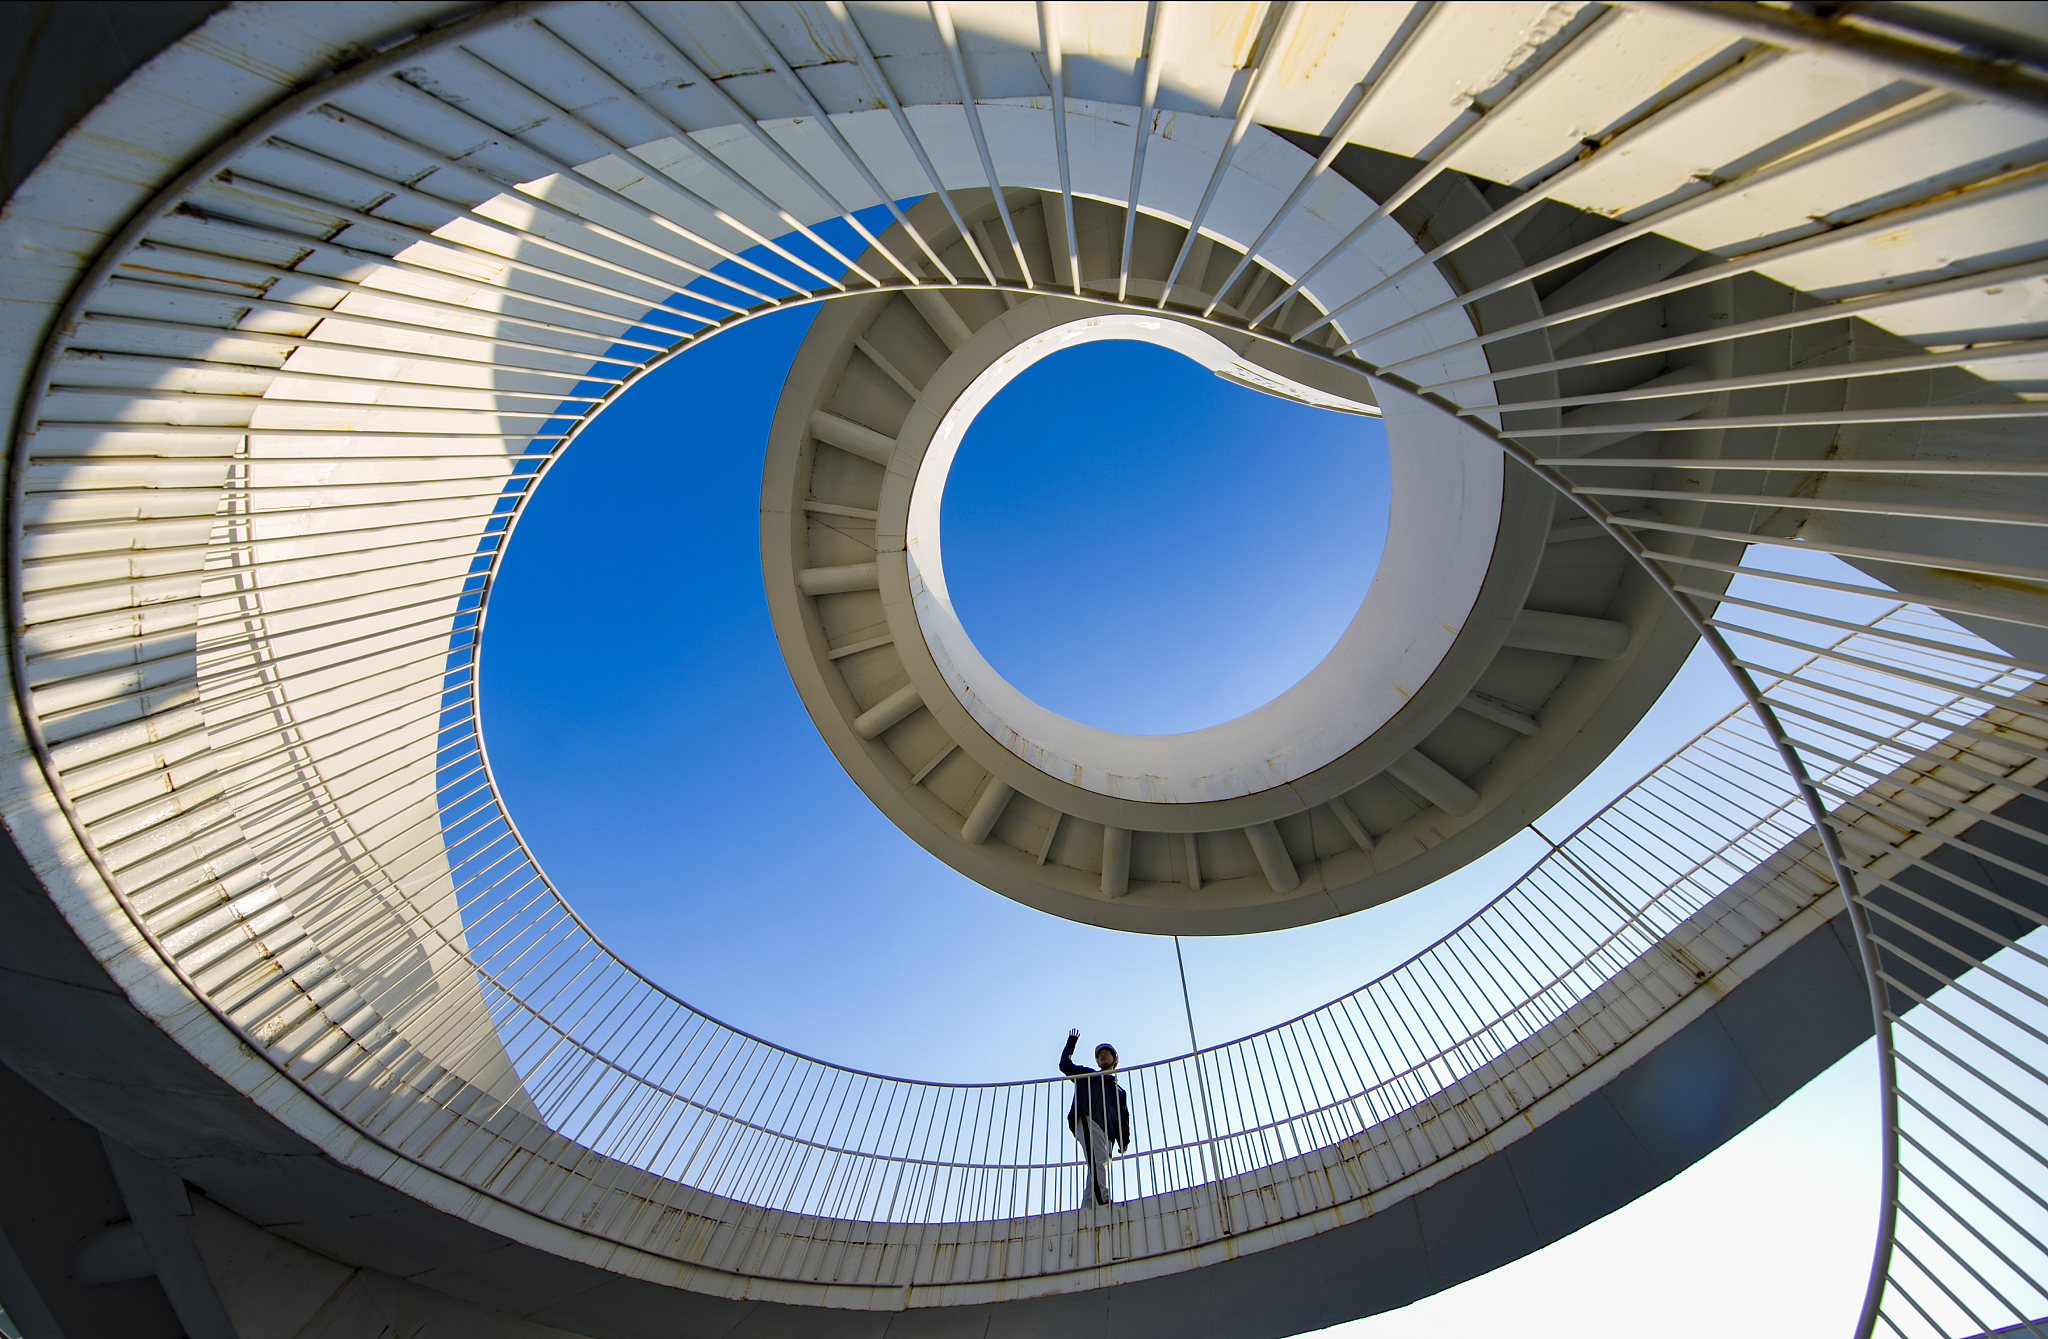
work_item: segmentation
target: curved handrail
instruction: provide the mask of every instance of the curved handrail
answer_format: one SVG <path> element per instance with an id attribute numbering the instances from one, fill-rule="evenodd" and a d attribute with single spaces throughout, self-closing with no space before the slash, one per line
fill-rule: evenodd
<path id="1" fill-rule="evenodd" d="M 435 844 L 419 838 L 396 853 L 371 849 L 386 838 L 368 835 L 388 819 L 369 824 L 352 839 L 398 899 L 386 921 L 345 928 L 342 917 L 354 909 L 340 905 L 289 921 L 294 937 L 267 944 L 266 952 L 354 951 L 368 945 L 405 942 L 433 959 L 435 953 L 469 965 L 475 1008 L 449 978 L 432 975 L 406 995 L 385 997 L 373 1008 L 356 995 L 347 1007 L 356 1011 L 328 1016 L 328 1004 L 305 992 L 313 1016 L 325 1020 L 328 1033 L 311 1034 L 287 1047 L 293 1033 L 266 1034 L 275 1014 L 250 1019 L 200 979 L 216 961 L 164 932 L 161 908 L 144 908 L 124 886 L 129 867 L 106 855 L 93 822 L 80 812 L 45 729 L 26 643 L 20 635 L 9 640 L 16 696 L 31 744 L 52 793 L 88 857 L 138 932 L 196 999 L 285 1077 L 340 1119 L 407 1162 L 465 1180 L 481 1193 L 532 1208 L 496 1184 L 479 1184 L 411 1135 L 389 1133 L 391 1111 L 409 1106 L 455 1118 L 470 1119 L 460 1108 L 468 1092 L 488 1091 L 501 1114 L 526 1101 L 546 1124 L 578 1132 L 588 1148 L 613 1157 L 619 1167 L 700 1167 L 693 1184 L 705 1194 L 731 1195 L 743 1203 L 772 1204 L 782 1194 L 809 1195 L 801 1178 L 823 1174 L 832 1206 L 880 1205 L 881 1222 L 962 1222 L 974 1203 L 994 1203 L 1002 1195 L 961 1186 L 945 1191 L 960 1210 L 936 1208 L 942 1185 L 886 1179 L 876 1187 L 848 1190 L 849 1181 L 831 1182 L 840 1173 L 778 1169 L 777 1157 L 742 1143 L 755 1136 L 780 1145 L 873 1164 L 983 1175 L 1072 1169 L 1076 1160 L 1015 1159 L 980 1141 L 975 1157 L 925 1156 L 958 1146 L 946 1143 L 945 1123 L 971 1116 L 976 1121 L 1002 1105 L 998 1118 L 1018 1130 L 1047 1128 L 1045 1098 L 1062 1079 L 1047 1078 L 1010 1084 L 938 1084 L 896 1079 L 817 1061 L 711 1019 L 638 974 L 585 927 L 530 855 L 499 800 L 474 719 L 474 647 L 481 634 L 482 606 L 459 616 L 469 648 L 467 743 L 476 760 L 456 778 L 463 783 L 445 804 L 439 801 L 444 788 L 437 771 L 433 782 L 438 814 L 455 814 L 455 821 L 439 827 L 439 849 L 446 854 L 451 882 L 466 856 L 457 854 L 502 827 L 515 854 L 498 854 L 489 859 L 495 874 L 477 895 L 465 902 L 452 883 L 448 908 L 438 911 L 419 906 L 408 882 L 431 867 Z M 1354 1134 L 1336 1135 L 1333 1114 L 1371 1098 L 1380 1124 L 1426 1109 L 1434 1096 L 1499 1061 L 1657 952 L 1664 937 L 1651 934 L 1653 915 L 1698 902 L 1693 915 L 1714 899 L 1697 900 L 1689 890 L 1670 906 L 1660 900 L 1709 866 L 1728 845 L 1695 859 L 1642 905 L 1608 907 L 1615 896 L 1587 866 L 1575 876 L 1588 884 L 1589 901 L 1571 906 L 1569 899 L 1549 905 L 1532 895 L 1526 907 L 1509 903 L 1511 889 L 1482 912 L 1356 992 L 1233 1042 L 1133 1068 L 1127 1078 L 1163 1099 L 1186 1129 L 1202 1131 L 1199 1138 L 1172 1138 L 1140 1149 L 1135 1172 L 1163 1196 L 1208 1186 L 1218 1191 L 1216 1231 L 1226 1217 L 1222 1185 L 1247 1170 L 1269 1169 L 1377 1128 L 1361 1114 Z M 1694 600 L 1718 601 L 1718 594 L 1686 588 L 1675 575 L 1694 555 L 1654 549 L 1639 540 L 1632 522 L 1607 509 L 1602 489 L 1576 481 L 1572 471 L 1609 462 L 1575 460 L 1568 453 L 1546 458 L 1517 439 L 1516 432 L 1478 423 L 1479 431 L 1593 521 L 1601 532 L 1631 555 L 1638 568 L 1681 611 L 1741 689 L 1796 799 L 1805 809 L 1836 886 L 1843 888 L 1872 991 L 1874 1018 L 1880 1038 L 1887 1106 L 1884 1127 L 1890 1141 L 1884 1202 L 1888 1213 L 1897 1205 L 1898 1076 L 1891 1066 L 1893 1043 L 1887 1037 L 1896 1010 L 1897 966 L 1887 968 L 1867 910 L 1890 875 L 1869 874 L 1872 883 L 1859 884 L 1836 827 L 1860 822 L 1862 812 L 1877 813 L 1885 804 L 1855 784 L 1859 775 L 1877 778 L 1871 785 L 1889 784 L 1883 763 L 1913 742 L 1942 743 L 1925 732 L 1972 734 L 1977 712 L 2040 705 L 2029 693 L 2039 690 L 2019 667 L 2025 663 L 1953 629 L 1937 629 L 1939 637 L 1923 637 L 1883 623 L 1869 632 L 1872 655 L 1845 651 L 1842 640 L 1819 644 L 1783 637 L 1834 667 L 1852 667 L 1879 680 L 1898 675 L 1934 697 L 1916 720 L 1837 754 L 1828 747 L 1829 732 L 1853 728 L 1824 710 L 1809 712 L 1812 739 L 1789 733 L 1780 717 L 1803 708 L 1771 697 L 1798 675 L 1780 676 L 1772 688 L 1759 687 L 1748 657 L 1738 655 L 1723 632 L 1769 640 L 1770 628 L 1732 622 L 1724 613 L 1709 615 Z M 28 624 L 23 552 L 24 481 L 36 434 L 65 420 L 41 421 L 43 396 L 60 357 L 93 296 L 147 232 L 239 155 L 270 143 L 270 136 L 301 112 L 322 107 L 337 89 L 366 85 L 407 60 L 422 59 L 483 27 L 548 10 L 545 6 L 522 6 L 475 16 L 440 34 L 391 49 L 339 80 L 300 93 L 269 117 L 246 126 L 212 154 L 178 177 L 173 186 L 116 237 L 66 303 L 32 384 L 11 462 L 7 573 L 17 629 Z M 1531 924 L 1518 932 L 1521 944 L 1554 948 L 1545 941 L 1559 924 L 1570 924 L 1572 934 L 1593 926 L 1591 942 L 1578 945 L 1562 964 L 1546 964 L 1547 975 L 1524 979 L 1484 940 L 1493 908 L 1511 906 Z M 642 364 L 592 399 L 565 429 L 553 434 L 555 454 L 625 387 L 679 349 L 767 311 L 824 300 L 829 294 L 793 292 L 791 298 L 765 300 L 759 307 L 706 321 L 664 354 Z M 1227 1130 L 1196 1123 L 1191 1106 L 1183 1113 L 1172 1095 L 1175 1083 L 1211 1090 L 1204 1066 L 1217 1069 L 1216 1083 L 1225 1086 Z M 299 861 L 298 847 L 276 845 L 282 820 L 266 809 L 230 813 L 202 832 L 240 831 L 249 822 L 251 850 L 282 851 Z M 1174 309 L 1173 317 L 1300 348 L 1305 333 L 1260 327 L 1273 308 L 1250 321 Z M 454 1066 L 482 1066 L 449 1096 L 417 1087 L 404 1066 L 436 1057 Z M 1400 1027 L 1360 1033 L 1351 1011 L 1380 1010 L 1374 990 L 1387 982 L 1406 988 L 1412 981 L 1417 995 L 1398 1004 L 1389 1015 Z M 660 1130 L 657 1098 L 707 1116 L 717 1128 L 689 1133 L 693 1149 L 678 1165 L 676 1143 L 683 1136 L 675 1119 Z M 968 287 L 1002 289 L 1016 294 L 1061 293 L 1064 289 L 1030 283 L 998 283 L 992 270 L 987 284 L 885 282 L 863 292 Z M 1912 670 L 1901 647 L 1930 643 L 1973 659 L 1976 667 Z M 1279 1053 L 1288 1054 L 1277 1074 L 1295 1085 L 1290 1092 L 1247 1086 L 1226 1088 L 1241 1079 L 1223 1072 L 1235 1065 L 1248 1074 Z M 325 1035 L 349 1039 L 362 1054 L 334 1072 L 306 1067 Z M 1191 1166 L 1179 1174 L 1158 1168 L 1197 1150 L 1237 1159 L 1238 1170 L 1221 1174 Z M 1880 1234 L 1879 1262 L 1863 1322 L 1865 1332 L 1874 1324 L 1888 1274 L 1884 1255 L 1895 1229 L 1888 1224 Z M 1425 385 L 1381 373 L 1387 383 L 1411 391 L 1445 412 L 1468 418 L 1476 408 L 1433 393 Z M 1666 520 L 1655 524 L 1713 542 L 1731 534 L 1717 526 L 1677 525 Z M 1780 829 L 1772 822 L 1788 810 L 1782 802 L 1744 828 L 1738 838 Z M 1340 357 L 1370 339 L 1354 339 L 1333 354 L 1329 347 L 1308 350 L 1346 365 L 1374 369 L 1356 356 Z M 863 1138 L 835 1144 L 799 1132 L 843 1125 Z M 1736 425 L 1795 426 L 1806 419 L 1757 415 L 1729 420 Z M 1801 750 L 1836 763 L 1819 781 L 1807 776 Z M 348 1094 L 358 1075 L 368 1075 L 364 1092 L 381 1094 L 368 1112 Z M 1310 1038 L 1311 1024 L 1353 1029 L 1351 1041 Z M 1942 198 L 1962 199 L 1971 189 L 1997 185 L 2008 180 L 1995 171 Z M 514 881 L 508 896 L 525 899 L 498 918 L 504 898 L 483 907 L 484 898 Z M 219 658 L 241 649 L 234 639 L 217 639 L 199 652 Z M 482 1076 L 494 1046 L 513 1078 Z M 1458 951 L 1492 954 L 1493 969 L 1455 961 Z M 506 543 L 501 534 L 481 583 L 485 593 Z M 1933 836 L 1935 821 L 1922 815 L 1908 820 L 1916 836 Z M 676 1016 L 658 1019 L 628 996 L 640 995 Z M 1816 546 L 1823 552 L 1861 553 L 1863 548 L 1837 540 Z M 1818 418 L 1844 425 L 1853 421 L 1847 411 L 1823 410 Z M 1054 1187 L 1046 1180 L 1025 1190 L 1045 1204 Z M 1593 27 L 1566 37 L 1558 51 L 1580 41 L 1591 45 Z M 784 1192 L 770 1193 L 757 1174 L 783 1177 Z M 1575 982 L 1580 991 L 1577 1001 L 1552 998 L 1562 987 Z M 1536 61 L 1531 81 L 1556 62 L 1555 51 Z M 1934 104 L 1909 107 L 1895 119 L 1903 125 Z M 1770 573 L 1734 562 L 1742 576 L 1770 580 Z M 1846 509 L 1860 514 L 1884 514 L 1875 504 L 1852 503 Z M 546 464 L 526 477 L 525 497 L 545 474 Z M 1494 999 L 1501 981 L 1520 993 L 1512 999 Z M 1006 1147 L 1027 1148 L 1035 1136 L 1022 1134 Z M 624 1171 L 604 1173 L 612 1185 L 624 1185 Z M 917 1109 L 908 1115 L 904 1093 L 915 1092 Z M 344 976 L 330 961 L 322 981 Z M 715 1096 L 705 1102 L 693 1095 L 709 1084 Z M 2011 692 L 1988 694 L 1991 683 L 2009 684 Z M 1911 554 L 1892 554 L 1885 561 L 1920 561 Z M 1609 927 L 1609 909 L 1621 912 L 1622 924 Z M 404 1029 L 427 1029 L 424 1040 L 408 1037 Z M 580 960 L 572 940 L 588 946 L 589 956 Z M 667 1075 L 656 1074 L 657 1056 L 667 1059 Z M 1980 762 L 1978 771 L 1988 768 L 2002 778 L 2013 774 Z M 265 773 L 236 785 L 265 785 Z M 1844 232 L 1872 220 L 1855 220 L 1837 227 Z M 1440 978 L 1423 972 L 1443 959 Z M 492 835 L 481 849 L 488 854 L 501 839 Z M 1335 1065 L 1335 1077 L 1309 1063 Z M 315 831 L 308 843 L 327 839 L 325 830 Z M 259 670 L 277 662 L 257 656 Z M 374 793 L 384 798 L 396 793 L 393 786 Z M 352 1026 L 375 1035 L 356 1039 Z M 695 1078 L 697 1087 L 687 1091 L 683 1080 Z M 1449 160 L 1440 158 L 1428 170 L 1434 172 Z M 1569 842 L 1591 829 L 1583 824 Z M 785 77 L 801 86 L 796 75 L 784 70 Z M 438 626 L 431 616 L 417 626 Z M 921 1140 L 916 1157 L 906 1150 Z M 1540 923 L 1554 913 L 1563 921 Z"/>

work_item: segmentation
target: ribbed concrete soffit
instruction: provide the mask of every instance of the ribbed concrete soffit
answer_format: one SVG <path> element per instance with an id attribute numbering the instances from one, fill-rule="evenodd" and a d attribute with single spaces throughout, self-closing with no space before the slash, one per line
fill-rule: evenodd
<path id="1" fill-rule="evenodd" d="M 514 1241 L 687 1294 L 857 1312 L 939 1309 L 976 1334 L 995 1309 L 1182 1279 L 1255 1256 L 1339 1263 L 1317 1240 L 1367 1224 L 1525 1145 L 1835 917 L 1864 958 L 1885 1065 L 1887 1191 L 1871 1306 L 1905 1335 L 1978 1332 L 2047 1311 L 2040 1243 L 2013 1218 L 2000 1144 L 2039 1147 L 2040 958 L 1980 965 L 2042 920 L 2033 803 L 2048 759 L 2040 392 L 2048 360 L 2048 125 L 2026 56 L 1885 14 L 1816 24 L 1752 5 L 238 5 L 135 73 L 41 164 L 0 218 L 10 404 L 8 827 L 69 923 L 138 1006 L 216 1074 L 337 1161 Z M 1086 1208 L 1063 1080 L 959 1087 L 855 1073 L 726 1028 L 643 979 L 589 934 L 525 848 L 493 784 L 474 709 L 477 628 L 519 508 L 584 423 L 663 358 L 762 312 L 818 302 L 772 427 L 762 501 L 768 600 L 792 675 L 835 754 L 893 822 L 972 879 L 1051 914 L 1148 933 L 1241 933 L 1341 915 L 1413 890 L 1500 844 L 1594 771 L 1703 641 L 1751 701 L 1604 810 L 1457 932 L 1354 993 L 1267 1033 L 1123 1074 L 1145 1119 L 1117 1169 L 1117 1206 Z M 950 611 L 932 518 L 952 444 L 1002 361 L 1131 313 L 1233 380 L 1387 421 L 1396 497 L 1385 562 L 1349 630 L 1303 683 L 1240 720 L 1165 741 L 1097 732 L 1041 709 L 994 674 Z M 1969 1065 L 2008 1105 L 1935 1094 L 1941 1064 Z M 1394 1304 L 1332 1282 L 1346 1314 Z"/>

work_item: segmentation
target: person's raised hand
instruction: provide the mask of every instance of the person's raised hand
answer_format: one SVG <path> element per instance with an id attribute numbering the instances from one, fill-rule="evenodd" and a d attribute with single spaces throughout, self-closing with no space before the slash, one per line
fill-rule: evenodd
<path id="1" fill-rule="evenodd" d="M 1078 1040 L 1081 1034 L 1079 1028 L 1070 1029 L 1069 1036 L 1070 1040 Z"/>

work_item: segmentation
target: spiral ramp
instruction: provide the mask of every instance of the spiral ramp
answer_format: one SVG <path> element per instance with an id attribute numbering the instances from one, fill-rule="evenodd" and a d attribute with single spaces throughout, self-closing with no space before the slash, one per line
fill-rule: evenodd
<path id="1" fill-rule="evenodd" d="M 0 1303 L 28 1334 L 1283 1335 L 1404 1304 L 1553 1241 L 1677 1173 L 1872 1032 L 1884 1063 L 1884 1205 L 1862 1333 L 2019 1334 L 2045 1313 L 2041 800 L 2048 758 L 2040 396 L 2048 327 L 2043 38 L 1943 6 L 1867 5 L 1845 19 L 1756 5 L 173 5 L 107 42 L 61 6 L 19 34 L 25 83 L 63 69 L 53 141 L 1 220 L 11 398 L 6 932 L 0 934 L 0 1073 L 23 1192 L 1 1211 Z M 591 936 L 532 860 L 498 798 L 475 722 L 472 668 L 491 578 L 524 498 L 589 417 L 667 354 L 766 309 L 822 303 L 782 397 L 763 475 L 763 564 L 778 635 L 806 704 L 849 773 L 904 831 L 980 883 L 1051 913 L 1142 932 L 1239 933 L 1340 915 L 1413 890 L 1519 832 L 1603 760 L 1703 638 L 1753 699 L 1568 837 L 1470 923 L 1354 993 L 1260 1035 L 1128 1072 L 1145 1123 L 1112 1212 L 1082 1210 L 1058 1081 L 962 1086 L 859 1074 L 739 1033 L 660 991 Z M 946 624 L 930 503 L 952 407 L 1047 335 L 1131 320 L 1247 385 L 1387 417 L 1400 486 L 1457 521 L 1402 538 L 1324 676 L 1174 757 L 1030 716 Z M 1720 1095 L 1717 1122 L 1672 1121 L 1673 1074 Z"/>

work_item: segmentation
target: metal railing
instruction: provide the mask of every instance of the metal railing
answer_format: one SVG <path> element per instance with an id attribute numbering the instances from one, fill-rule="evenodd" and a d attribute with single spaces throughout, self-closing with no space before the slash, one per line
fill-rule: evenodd
<path id="1" fill-rule="evenodd" d="M 720 11 L 821 133 L 790 148 L 703 74 L 671 18 L 626 7 L 504 6 L 374 58 L 289 100 L 184 175 L 134 221 L 79 286 L 24 408 L 11 479 L 10 642 L 22 715 L 53 794 L 134 926 L 197 998 L 280 1071 L 377 1146 L 506 1204 L 640 1250 L 761 1277 L 896 1287 L 1083 1270 L 1315 1216 L 1344 1199 L 1441 1173 L 1568 1078 L 1564 1065 L 1618 1064 L 1751 945 L 1844 884 L 1871 975 L 1884 1074 L 1885 1214 L 1862 1332 L 1960 1336 L 2045 1312 L 2040 663 L 2048 569 L 1988 538 L 2046 524 L 2036 493 L 1998 507 L 1897 483 L 2048 476 L 2037 440 L 1999 435 L 2048 406 L 1983 379 L 1933 376 L 2041 354 L 2023 311 L 1980 323 L 1963 347 L 1811 360 L 1666 387 L 1495 396 L 1495 384 L 1895 315 L 1912 303 L 2035 285 L 2048 275 L 2036 218 L 2014 246 L 1896 283 L 1875 272 L 1786 312 L 1649 340 L 1570 342 L 1590 321 L 1706 286 L 1747 280 L 1840 244 L 2020 209 L 2040 184 L 2044 141 L 2010 138 L 1910 189 L 1881 183 L 1673 273 L 1506 325 L 1447 324 L 1492 297 L 1806 172 L 1825 175 L 1971 104 L 1940 85 L 1891 86 L 1793 129 L 1767 154 L 1637 205 L 1620 225 L 1418 309 L 1403 288 L 1777 59 L 1772 48 L 1734 44 L 1635 105 L 1580 149 L 1528 165 L 1483 219 L 1396 274 L 1333 290 L 1349 248 L 1455 175 L 1574 54 L 1600 53 L 1625 13 L 1591 11 L 1535 48 L 1491 105 L 1474 104 L 1393 195 L 1289 279 L 1262 252 L 1371 107 L 1397 94 L 1443 5 L 1404 27 L 1363 67 L 1331 146 L 1214 293 L 1175 287 L 1265 88 L 1256 58 L 1171 274 L 1134 274 L 1131 210 L 1115 272 L 1087 273 L 1070 245 L 1064 284 L 1036 271 L 1000 189 L 1001 244 L 984 253 L 925 141 L 946 135 L 986 173 L 979 186 L 1010 186 L 948 9 L 933 5 L 931 34 L 960 91 L 959 128 L 917 127 L 847 6 L 829 6 L 870 105 L 884 110 L 955 226 L 953 242 L 923 236 L 893 202 L 881 235 L 819 179 L 864 180 L 884 202 L 878 171 L 838 128 L 834 107 L 743 6 Z M 1454 934 L 1347 997 L 1264 1033 L 1124 1075 L 1139 1113 L 1114 1212 L 1083 1222 L 1079 1152 L 1064 1128 L 1063 1079 L 975 1086 L 912 1082 L 835 1067 L 723 1026 L 642 979 L 584 927 L 527 854 L 489 779 L 474 714 L 475 629 L 509 517 L 538 474 L 608 399 L 665 357 L 754 315 L 862 290 L 992 288 L 1163 309 L 1376 371 L 1489 434 L 1635 557 L 1699 627 L 1754 709 L 1729 718 L 1562 842 L 1520 881 Z M 640 35 L 648 57 L 696 83 L 773 173 L 700 151 L 656 84 L 607 66 L 583 26 L 598 10 Z M 792 230 L 729 246 L 706 234 L 724 207 L 670 177 L 661 198 L 630 194 L 593 163 L 643 163 L 634 134 L 651 126 L 693 154 L 702 179 L 780 213 Z M 1961 445 L 1915 454 L 1778 453 L 1788 435 L 1949 424 Z M 530 42 L 638 120 L 632 127 L 510 73 L 483 38 Z M 1721 435 L 1719 458 L 1575 456 L 1573 439 L 1627 429 Z M 1039 7 L 1060 203 L 1074 236 L 1058 9 Z M 1910 604 L 1866 621 L 1870 586 L 1838 568 L 1769 563 L 1773 547 L 1850 562 L 1893 579 Z M 1175 9 L 1150 5 L 1141 62 L 1148 112 L 1169 58 Z M 412 75 L 423 61 L 507 100 L 443 99 Z M 1545 333 L 1576 349 L 1542 361 L 1505 360 L 1508 340 Z M 1552 411 L 1643 402 L 1641 418 L 1575 426 Z M 494 310 L 448 298 L 439 284 L 504 285 Z M 1424 370 L 1463 349 L 1504 362 L 1471 375 Z M 770 176 L 802 183 L 833 210 L 792 211 Z M 1827 389 L 1817 408 L 1757 407 L 1756 394 Z M 1135 136 L 1128 199 L 1142 199 L 1148 135 Z M 1610 472 L 1692 470 L 1684 488 Z M 1306 22 L 1305 6 L 1272 6 L 1274 32 Z"/>
<path id="2" fill-rule="evenodd" d="M 465 699 L 460 720 L 443 725 L 442 822 L 452 838 L 456 916 L 412 919 L 413 934 L 465 948 L 491 1005 L 489 1021 L 435 1023 L 434 1053 L 501 1038 L 529 1096 L 549 1126 L 584 1146 L 696 1189 L 791 1213 L 877 1221 L 968 1221 L 1055 1212 L 1079 1203 L 1080 1160 L 1064 1124 L 1067 1080 L 953 1086 L 863 1073 L 815 1061 L 717 1023 L 645 981 L 584 928 L 526 850 L 494 793 L 482 786 L 475 715 Z M 1832 885 L 1820 852 L 1797 849 L 1809 825 L 1768 739 L 1745 709 L 1732 714 L 1571 834 L 1480 914 L 1400 967 L 1315 1012 L 1237 1042 L 1122 1072 L 1140 1114 L 1138 1141 L 1117 1172 L 1130 1197 L 1145 1198 L 1263 1169 L 1341 1142 L 1414 1109 L 1514 1052 L 1635 966 L 1695 963 L 1681 932 L 1718 897 L 1778 859 L 1795 902 L 1775 910 L 1782 922 Z M 1878 804 L 1866 791 L 1961 730 L 1988 733 L 1982 701 L 2035 685 L 1989 657 L 1958 693 L 1917 684 L 1898 732 L 1843 740 L 1818 781 L 1852 820 Z M 1903 610 L 1789 668 L 1777 691 L 1785 708 L 1811 706 L 1815 679 L 1844 659 L 1916 676 L 1933 658 L 1905 639 L 1943 630 Z M 311 939 L 350 948 L 329 922 L 311 922 Z M 1673 999 L 1696 987 L 1695 968 L 1684 967 Z"/>

